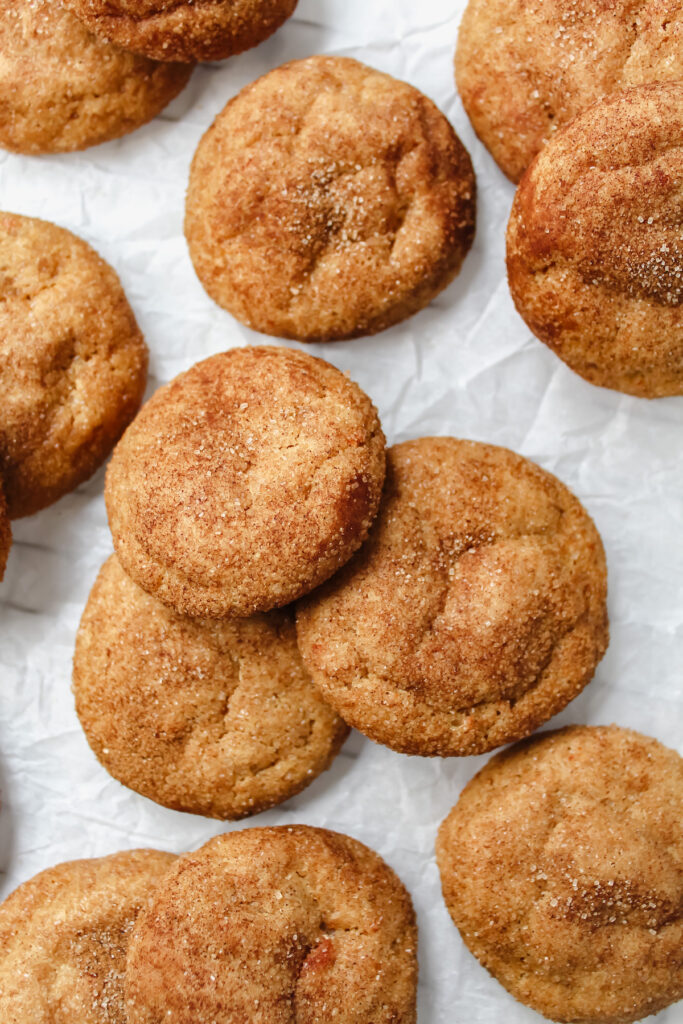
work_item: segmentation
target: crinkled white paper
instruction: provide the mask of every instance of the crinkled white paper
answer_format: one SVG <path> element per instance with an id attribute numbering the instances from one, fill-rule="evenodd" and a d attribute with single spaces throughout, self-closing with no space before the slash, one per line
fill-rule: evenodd
<path id="1" fill-rule="evenodd" d="M 190 160 L 202 133 L 225 103 L 246 83 L 287 60 L 321 52 L 349 55 L 410 82 L 432 97 L 452 122 L 473 156 L 479 184 L 478 235 L 460 277 L 426 311 L 375 338 L 309 348 L 349 373 L 375 399 L 389 442 L 430 434 L 450 434 L 509 446 L 557 474 L 584 501 L 604 537 L 609 566 L 611 646 L 592 684 L 553 724 L 614 722 L 637 728 L 680 750 L 683 731 L 683 539 L 683 399 L 641 400 L 591 386 L 576 376 L 530 334 L 513 309 L 504 274 L 504 231 L 514 190 L 475 138 L 455 91 L 451 59 L 464 0 L 301 0 L 297 14 L 272 40 L 237 59 L 197 70 L 188 88 L 158 120 L 121 140 L 79 154 L 39 159 L 0 154 L 0 208 L 49 219 L 85 237 L 118 270 L 151 349 L 150 391 L 199 360 L 228 347 L 264 341 L 211 303 L 194 276 L 182 232 L 184 196 Z M 96 761 L 78 725 L 70 688 L 71 660 L 78 621 L 99 566 L 111 551 L 99 472 L 89 483 L 41 514 L 15 523 L 15 542 L 0 595 L 0 783 L 2 790 L 0 895 L 56 862 L 143 845 L 183 852 L 230 826 L 164 809 L 118 785 Z M 541 1018 L 514 1001 L 467 953 L 443 906 L 433 851 L 436 829 L 484 758 L 433 760 L 400 756 L 353 733 L 332 769 L 297 798 L 244 824 L 306 822 L 348 832 L 378 850 L 400 874 L 415 899 L 420 925 L 419 1024 L 528 1024 Z M 659 1015 L 661 1024 L 683 1021 L 681 1005 Z"/>

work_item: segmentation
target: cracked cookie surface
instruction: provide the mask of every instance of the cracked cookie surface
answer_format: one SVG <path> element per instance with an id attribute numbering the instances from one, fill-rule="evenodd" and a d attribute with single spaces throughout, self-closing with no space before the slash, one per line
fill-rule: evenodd
<path id="1" fill-rule="evenodd" d="M 63 0 L 64 6 L 78 16 L 91 31 L 125 49 L 159 61 L 213 61 L 223 59 L 258 45 L 279 28 L 295 11 L 297 0 Z"/>
<path id="2" fill-rule="evenodd" d="M 534 738 L 494 757 L 466 787 L 438 833 L 437 854 L 446 905 L 468 948 L 512 995 L 552 1020 L 600 1024 L 627 1024 L 657 1012 L 683 996 L 683 759 L 656 741 L 626 729 L 611 727 L 572 727 Z"/>
<path id="3" fill-rule="evenodd" d="M 683 395 L 683 82 L 642 86 L 599 102 L 567 125 L 535 160 L 517 190 L 508 227 L 507 258 L 509 284 L 516 307 L 531 330 L 573 370 L 592 383 L 642 397 Z"/>
<path id="4" fill-rule="evenodd" d="M 129 1024 L 194 1024 L 198 1020 L 221 1024 L 247 1020 L 252 1024 L 309 1024 L 331 1020 L 343 1024 L 412 1024 L 416 1021 L 417 933 L 411 899 L 395 873 L 370 849 L 348 836 L 304 826 L 244 830 L 217 837 L 196 852 L 182 857 L 166 878 L 147 914 L 140 915 L 129 949 L 126 973 L 126 1006 Z"/>
<path id="5" fill-rule="evenodd" d="M 385 468 L 384 439 L 374 406 L 360 388 L 329 363 L 296 351 L 272 346 L 234 349 L 201 362 L 158 391 L 144 407 L 117 447 L 107 473 L 105 496 L 115 548 L 125 571 L 142 587 L 183 614 L 216 618 L 238 617 L 286 605 L 324 581 L 346 561 L 365 539 L 379 503 Z"/>
<path id="6" fill-rule="evenodd" d="M 179 615 L 143 591 L 126 576 L 114 554 L 102 567 L 81 620 L 74 659 L 74 690 L 78 715 L 95 755 L 115 778 L 139 793 L 173 809 L 234 820 L 270 808 L 301 791 L 330 765 L 349 729 L 324 702 L 304 668 L 297 648 L 293 612 L 288 609 L 231 621 L 191 619 Z"/>
<path id="7" fill-rule="evenodd" d="M 374 333 L 400 321 L 427 305 L 457 274 L 474 236 L 476 182 L 469 157 L 450 125 L 434 104 L 413 87 L 347 58 L 313 57 L 277 68 L 247 87 L 226 106 L 200 143 L 193 162 L 187 199 L 185 230 L 194 267 L 209 295 L 239 320 L 262 333 L 305 341 L 339 340 Z"/>
<path id="8" fill-rule="evenodd" d="M 97 38 L 59 4 L 50 0 L 0 0 L 0 146 L 16 152 L 34 154 L 80 150 L 127 134 L 155 117 L 186 85 L 193 69 L 188 65 L 162 64 L 131 54 Z"/>
<path id="9" fill-rule="evenodd" d="M 403 753 L 447 756 L 480 753 L 526 735 L 564 707 L 589 682 L 607 646 L 606 567 L 600 535 L 580 503 L 557 478 L 507 449 L 445 437 L 404 442 L 388 450 L 385 490 L 377 519 L 363 548 L 343 570 L 297 607 L 297 635 L 304 661 L 321 693 L 346 721 L 371 738 Z"/>
<path id="10" fill-rule="evenodd" d="M 463 103 L 476 131 L 505 174 L 514 181 L 519 181 L 525 169 L 558 129 L 597 100 L 630 87 L 651 82 L 683 78 L 683 12 L 679 0 L 551 0 L 470 0 L 460 27 L 456 55 L 456 80 Z"/>
<path id="11" fill-rule="evenodd" d="M 88 244 L 70 232 L 46 221 L 0 212 L 0 472 L 11 519 L 39 511 L 86 480 L 105 459 L 139 407 L 146 383 L 147 349 L 116 273 Z"/>
<path id="12" fill-rule="evenodd" d="M 175 860 L 173 855 L 153 850 L 135 850 L 98 859 L 67 862 L 42 872 L 19 887 L 0 906 L 0 1017 L 4 1024 L 112 1024 L 128 1024 L 124 1006 L 123 983 L 128 942 L 136 916 L 148 902 L 156 886 Z"/>

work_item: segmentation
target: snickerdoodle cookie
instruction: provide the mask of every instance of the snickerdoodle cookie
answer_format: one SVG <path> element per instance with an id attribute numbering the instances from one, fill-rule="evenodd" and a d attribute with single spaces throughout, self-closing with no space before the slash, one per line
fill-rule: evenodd
<path id="1" fill-rule="evenodd" d="M 507 255 L 509 282 L 515 305 L 531 330 L 576 372 L 592 383 L 646 398 L 683 394 L 683 203 L 680 195 L 683 178 L 683 82 L 642 86 L 596 103 L 557 134 L 531 166 L 518 188 L 508 228 Z"/>
<path id="2" fill-rule="evenodd" d="M 251 84 L 229 103 L 200 142 L 191 170 L 185 226 L 190 253 L 198 276 L 211 297 L 243 323 L 263 333 L 306 341 L 337 340 L 375 333 L 419 311 L 455 277 L 473 240 L 475 214 L 475 181 L 470 158 L 445 117 L 431 101 L 411 86 L 347 58 L 318 56 L 285 64 Z"/>
<path id="3" fill-rule="evenodd" d="M 11 547 L 12 539 L 11 523 L 9 517 L 5 497 L 0 485 L 0 581 L 3 579 L 9 553 Z"/>
<path id="4" fill-rule="evenodd" d="M 536 4 L 523 0 L 470 0 L 460 27 L 456 55 L 456 80 L 461 97 L 476 132 L 506 175 L 516 182 L 556 130 L 600 98 L 630 87 L 655 81 L 683 79 L 683 9 L 679 0 L 544 0 Z"/>
<path id="5" fill-rule="evenodd" d="M 11 519 L 27 515 L 47 506 L 88 478 L 105 459 L 140 405 L 146 383 L 147 349 L 116 273 L 89 245 L 70 232 L 45 221 L 0 212 L 0 472 Z"/>
<path id="6" fill-rule="evenodd" d="M 324 581 L 349 559 L 365 538 L 378 508 L 385 468 L 384 438 L 374 406 L 359 387 L 329 363 L 296 351 L 271 346 L 235 349 L 202 361 L 158 391 L 144 407 L 117 447 L 107 473 L 105 496 L 115 548 L 125 571 L 144 589 L 183 614 L 216 618 L 245 616 L 288 604 Z"/>
<path id="7" fill-rule="evenodd" d="M 679 755 L 640 733 L 614 727 L 571 727 L 530 740 L 494 757 L 472 780 L 441 827 L 436 847 L 446 905 L 468 948 L 512 995 L 552 1020 L 585 1024 L 628 1024 L 655 1013 L 683 996 L 683 761 Z"/>
<path id="8" fill-rule="evenodd" d="M 229 819 L 244 817 L 280 803 L 306 787 L 332 761 L 349 730 L 322 699 L 302 665 L 297 647 L 293 613 L 288 609 L 230 621 L 192 619 L 180 616 L 140 589 L 123 571 L 115 555 L 104 564 L 90 595 L 78 632 L 74 662 L 74 690 L 78 715 L 94 753 L 113 776 L 136 791 L 174 809 Z"/>
<path id="9" fill-rule="evenodd" d="M 330 1022 L 347 1024 L 412 1024 L 416 1021 L 417 933 L 411 899 L 394 872 L 370 849 L 348 836 L 305 826 L 247 829 L 214 838 L 197 852 L 183 856 L 171 870 L 147 911 L 139 916 L 129 947 L 125 985 L 128 1024 L 195 1024 L 199 1021 L 215 1024 L 275 1024 Z"/>
<path id="10" fill-rule="evenodd" d="M 224 59 L 259 44 L 279 28 L 293 13 L 298 0 L 61 0 L 66 8 L 78 15 L 91 31 L 125 49 L 159 61 L 210 61 Z"/>
<path id="11" fill-rule="evenodd" d="M 98 859 L 68 862 L 47 870 L 22 885 L 0 906 L 0 1020 L 8 1024 L 127 1024 L 123 992 L 123 981 L 128 942 L 136 916 L 148 902 L 157 884 L 175 860 L 172 855 L 152 850 L 136 850 Z"/>
<path id="12" fill-rule="evenodd" d="M 32 154 L 78 150 L 127 134 L 153 118 L 177 95 L 188 81 L 192 69 L 187 65 L 160 64 L 128 53 L 97 38 L 55 0 L 0 0 L 0 146 L 18 152 Z"/>
<path id="13" fill-rule="evenodd" d="M 445 437 L 404 442 L 388 450 L 386 488 L 378 516 L 364 547 L 338 575 L 300 604 L 297 616 L 298 641 L 304 661 L 320 691 L 343 718 L 373 739 L 408 754 L 451 756 L 479 753 L 526 735 L 565 706 L 588 683 L 607 646 L 606 569 L 601 539 L 581 503 L 552 475 L 507 449 Z"/>

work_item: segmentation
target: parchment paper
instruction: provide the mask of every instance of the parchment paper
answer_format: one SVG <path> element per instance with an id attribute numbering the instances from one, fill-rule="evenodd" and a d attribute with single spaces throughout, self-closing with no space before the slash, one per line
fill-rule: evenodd
<path id="1" fill-rule="evenodd" d="M 510 446 L 560 476 L 587 506 L 603 535 L 609 562 L 611 646 L 592 684 L 553 724 L 615 722 L 640 729 L 681 750 L 683 634 L 683 473 L 683 399 L 644 401 L 591 386 L 576 376 L 530 334 L 513 309 L 504 275 L 504 231 L 514 190 L 475 138 L 455 92 L 451 59 L 464 0 L 303 0 L 294 19 L 261 48 L 222 64 L 197 69 L 188 88 L 157 121 L 122 140 L 78 154 L 39 159 L 0 154 L 0 208 L 47 218 L 82 234 L 118 270 L 151 349 L 150 392 L 192 363 L 229 347 L 263 341 L 210 302 L 193 273 L 181 230 L 188 166 L 199 138 L 228 99 L 246 83 L 288 59 L 322 52 L 350 55 L 419 86 L 446 112 L 472 154 L 478 176 L 479 205 L 476 243 L 459 278 L 426 311 L 374 338 L 310 349 L 348 372 L 376 401 L 389 442 L 430 434 L 450 434 Z M 144 845 L 183 852 L 230 826 L 164 809 L 115 783 L 90 753 L 74 712 L 69 680 L 75 632 L 96 571 L 111 550 L 99 472 L 89 483 L 39 515 L 15 523 L 15 542 L 0 595 L 0 783 L 2 790 L 0 896 L 40 870 L 64 860 Z M 433 852 L 436 828 L 485 758 L 433 760 L 400 756 L 353 733 L 332 769 L 301 795 L 274 811 L 237 825 L 303 822 L 350 832 L 379 851 L 397 870 L 415 898 L 420 928 L 420 1024 L 527 1024 L 542 1019 L 513 1000 L 467 953 L 443 906 Z M 681 1004 L 659 1015 L 661 1024 L 683 1021 Z"/>

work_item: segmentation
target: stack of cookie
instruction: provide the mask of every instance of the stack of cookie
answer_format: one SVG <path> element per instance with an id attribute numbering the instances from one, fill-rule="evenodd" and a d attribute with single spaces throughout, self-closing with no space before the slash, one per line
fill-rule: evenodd
<path id="1" fill-rule="evenodd" d="M 531 5 L 511 0 L 470 0 L 461 25 L 456 56 L 456 78 L 462 100 L 476 131 L 505 174 L 519 184 L 507 231 L 507 258 L 510 289 L 517 309 L 531 330 L 575 371 L 591 383 L 647 398 L 683 394 L 683 258 L 680 183 L 683 172 L 681 128 L 683 121 L 683 12 L 679 0 L 649 0 L 634 4 L 596 4 L 590 0 L 557 0 Z"/>

